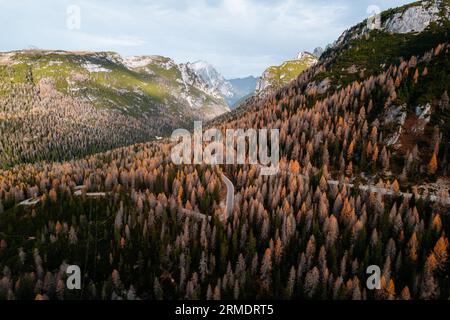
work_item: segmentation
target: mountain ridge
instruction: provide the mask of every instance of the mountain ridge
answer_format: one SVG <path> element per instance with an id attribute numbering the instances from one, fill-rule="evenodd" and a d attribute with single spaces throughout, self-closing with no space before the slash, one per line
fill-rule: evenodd
<path id="1" fill-rule="evenodd" d="M 6 131 L 2 138 L 18 144 L 22 149 L 11 149 L 2 155 L 2 165 L 16 163 L 21 156 L 26 162 L 41 159 L 63 159 L 73 156 L 71 152 L 64 153 L 68 146 L 58 146 L 54 152 L 48 147 L 41 146 L 41 154 L 37 156 L 24 150 L 34 145 L 33 133 L 15 121 L 13 110 L 22 111 L 34 109 L 34 113 L 23 113 L 24 122 L 39 132 L 46 132 L 55 130 L 50 122 L 64 109 L 78 119 L 75 127 L 65 122 L 61 123 L 61 130 L 72 136 L 74 148 L 78 153 L 84 154 L 93 148 L 99 151 L 111 147 L 115 147 L 153 139 L 169 134 L 175 128 L 190 127 L 193 121 L 210 119 L 229 110 L 223 98 L 210 93 L 205 83 L 191 70 L 184 65 L 179 65 L 169 58 L 157 56 L 122 58 L 119 54 L 111 52 L 97 52 L 50 50 L 34 49 L 0 53 L 0 83 L 3 89 L 0 93 L 0 100 L 4 102 L 0 112 L 4 128 L 15 125 L 16 132 Z M 136 129 L 137 135 L 126 133 L 128 130 L 115 130 L 124 134 L 120 139 L 112 131 L 115 126 L 116 120 L 123 125 L 130 121 L 130 127 Z M 27 104 L 13 105 L 14 97 L 21 91 L 27 98 Z M 106 144 L 101 141 L 109 136 L 115 136 L 118 143 Z M 74 110 L 62 108 L 58 111 L 57 104 L 70 105 Z M 25 139 L 19 142 L 15 140 L 21 131 Z M 88 132 L 93 130 L 100 131 L 99 138 Z M 43 92 L 50 92 L 51 99 L 46 96 L 42 96 Z M 105 113 L 105 117 L 98 117 L 97 112 Z M 97 129 L 85 130 L 88 126 L 93 128 L 97 125 Z M 78 107 L 80 112 L 85 115 L 76 115 Z M 37 126 L 32 125 L 36 121 Z M 79 144 L 80 148 L 74 147 Z"/>
<path id="2" fill-rule="evenodd" d="M 296 59 L 290 60 L 284 62 L 280 65 L 276 66 L 272 66 L 266 69 L 261 77 L 258 82 L 256 89 L 256 95 L 267 95 L 279 88 L 287 84 L 291 81 L 297 77 L 304 71 L 310 67 L 317 63 L 318 59 L 315 55 L 306 51 L 298 53 Z"/>
<path id="3" fill-rule="evenodd" d="M 249 97 L 239 108 L 212 120 L 209 124 L 224 133 L 229 129 L 275 129 L 279 131 L 280 160 L 277 175 L 261 176 L 261 166 L 248 163 L 242 165 L 175 165 L 170 155 L 176 142 L 168 139 L 127 146 L 67 162 L 43 162 L 0 170 L 0 268 L 4 271 L 0 283 L 0 299 L 70 299 L 157 300 L 207 299 L 378 300 L 446 300 L 450 294 L 448 230 L 450 226 L 449 203 L 450 115 L 449 98 L 450 70 L 448 24 L 431 24 L 422 33 L 402 35 L 373 30 L 360 39 L 350 39 L 337 47 L 328 49 L 317 62 L 288 83 L 266 95 Z M 86 290 L 65 290 L 64 281 L 68 265 L 82 260 Z M 366 286 L 367 270 L 378 265 L 380 289 L 372 290 Z M 38 89 L 29 84 L 16 89 L 13 96 L 25 103 L 37 95 L 24 95 L 21 91 Z M 42 100 L 49 94 L 44 82 L 38 90 Z M 25 72 L 24 76 L 30 78 L 34 74 Z"/>
<path id="4" fill-rule="evenodd" d="M 210 63 L 200 60 L 192 63 L 187 63 L 187 66 L 193 69 L 196 74 L 207 84 L 211 93 L 224 98 L 230 108 L 233 108 L 236 103 L 243 98 L 254 92 L 256 87 L 256 78 L 250 76 L 242 78 L 230 79 L 225 79 Z"/>

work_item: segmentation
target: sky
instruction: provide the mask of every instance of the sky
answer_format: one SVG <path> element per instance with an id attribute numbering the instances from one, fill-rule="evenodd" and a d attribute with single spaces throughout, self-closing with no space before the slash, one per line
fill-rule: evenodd
<path id="1" fill-rule="evenodd" d="M 376 6 L 382 10 L 407 3 L 413 0 L 236 0 L 130 0 L 126 1 L 112 0 L 0 0 L 0 51 L 9 51 L 30 48 L 94 51 L 114 51 L 124 56 L 137 55 L 161 55 L 173 58 L 177 63 L 202 60 L 208 61 L 227 78 L 244 77 L 250 75 L 259 76 L 268 66 L 277 65 L 296 56 L 299 51 L 311 51 L 318 47 L 324 47 L 336 40 L 343 31 L 371 15 L 369 6 Z"/>

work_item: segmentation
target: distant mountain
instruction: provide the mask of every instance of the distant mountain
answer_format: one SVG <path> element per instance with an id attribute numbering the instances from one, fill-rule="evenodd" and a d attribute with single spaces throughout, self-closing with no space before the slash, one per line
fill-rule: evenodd
<path id="1" fill-rule="evenodd" d="M 0 53 L 0 123 L 2 135 L 0 142 L 0 163 L 4 165 L 50 158 L 56 160 L 153 139 L 170 133 L 174 128 L 191 126 L 194 119 L 210 119 L 230 110 L 224 99 L 210 90 L 210 84 L 205 82 L 186 64 L 177 64 L 169 58 L 158 56 L 143 56 L 123 58 L 118 54 L 110 52 L 76 52 L 33 50 Z"/>
<path id="2" fill-rule="evenodd" d="M 295 60 L 286 61 L 282 64 L 278 66 L 271 66 L 265 71 L 260 79 L 257 84 L 256 93 L 260 95 L 263 94 L 263 95 L 268 94 L 281 87 L 287 84 L 297 77 L 301 73 L 313 65 L 318 61 L 316 56 L 308 52 L 300 52 Z"/>
<path id="3" fill-rule="evenodd" d="M 232 107 L 243 98 L 253 93 L 256 87 L 257 78 L 251 76 L 244 78 L 226 80 L 212 65 L 204 61 L 199 61 L 192 63 L 188 63 L 187 66 L 191 69 L 206 83 L 208 87 L 207 89 L 209 93 L 219 98 L 222 97 L 227 102 L 228 106 Z"/>
<path id="4" fill-rule="evenodd" d="M 236 104 L 244 98 L 254 93 L 256 89 L 257 83 L 259 79 L 253 76 L 249 76 L 249 77 L 233 79 L 228 79 L 229 83 L 231 83 L 233 90 L 234 96 L 233 98 L 229 100 L 231 104 L 230 107 L 232 108 L 236 106 Z"/>
<path id="5" fill-rule="evenodd" d="M 210 83 L 203 80 L 203 78 L 198 76 L 193 68 L 188 64 L 177 64 L 170 58 L 159 56 L 134 56 L 125 58 L 121 61 L 129 69 L 144 75 L 152 77 L 162 77 L 162 83 L 168 88 L 167 93 L 172 94 L 176 100 L 182 100 L 176 102 L 182 105 L 186 104 L 192 109 L 197 110 L 201 109 L 198 118 L 210 119 L 229 110 L 222 96 L 217 94 L 214 90 L 210 90 Z"/>
<path id="6" fill-rule="evenodd" d="M 319 59 L 323 53 L 324 51 L 325 50 L 321 47 L 318 47 L 314 49 L 313 54 L 317 58 Z"/>
<path id="7" fill-rule="evenodd" d="M 210 93 L 215 95 L 218 97 L 223 97 L 226 99 L 233 97 L 233 89 L 231 85 L 212 65 L 207 62 L 203 61 L 199 61 L 192 63 L 188 63 L 187 66 L 193 70 L 197 76 L 199 76 L 207 85 Z"/>
<path id="8" fill-rule="evenodd" d="M 261 176 L 261 165 L 250 165 L 251 151 L 245 153 L 245 165 L 212 166 L 208 163 L 176 165 L 172 160 L 173 143 L 166 140 L 128 146 L 66 162 L 41 162 L 0 171 L 0 299 L 34 300 L 113 300 L 252 299 L 315 300 L 448 300 L 450 292 L 449 236 L 450 226 L 450 108 L 449 3 L 426 1 L 382 12 L 380 28 L 361 33 L 367 22 L 351 28 L 342 40 L 326 50 L 317 62 L 281 88 L 248 99 L 238 108 L 215 119 L 207 125 L 218 127 L 224 133 L 229 129 L 279 129 L 279 138 L 275 146 L 280 159 L 276 174 L 269 177 Z M 92 58 L 80 63 L 92 73 L 81 71 L 79 62 L 64 62 L 52 73 L 56 58 L 36 69 L 42 55 L 22 63 L 7 54 L 0 56 L 0 88 L 0 164 L 15 154 L 19 162 L 34 156 L 72 153 L 80 148 L 104 149 L 105 144 L 142 130 L 141 123 L 109 108 L 93 108 L 91 102 L 80 102 L 77 91 L 63 94 L 67 77 L 71 82 L 85 76 L 91 88 L 87 96 L 102 101 L 129 95 L 129 90 L 115 91 L 131 81 L 136 88 L 154 77 L 168 83 L 183 66 L 167 68 L 171 63 L 158 57 L 128 59 L 118 77 L 111 69 L 122 62 L 101 63 Z M 83 262 L 83 280 L 86 290 L 67 290 L 64 284 L 68 264 Z M 421 31 L 403 32 L 405 23 L 415 25 L 434 11 L 436 3 L 439 9 L 438 18 Z M 366 271 L 375 265 L 382 269 L 379 290 L 369 290 Z M 163 105 L 150 111 L 140 110 L 149 120 L 172 121 L 178 119 L 168 112 L 166 117 L 151 117 L 153 112 L 164 111 Z M 189 88 L 206 85 L 187 70 L 181 83 Z M 155 85 L 147 84 L 144 89 L 155 94 Z M 385 29 L 388 21 L 400 29 Z M 88 90 L 77 84 L 78 91 Z"/>

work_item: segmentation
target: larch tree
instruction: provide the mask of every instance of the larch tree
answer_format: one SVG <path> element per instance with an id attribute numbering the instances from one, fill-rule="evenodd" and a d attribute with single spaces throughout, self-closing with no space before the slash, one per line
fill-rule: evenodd
<path id="1" fill-rule="evenodd" d="M 263 292 L 269 292 L 271 284 L 272 274 L 272 254 L 271 249 L 267 248 L 264 254 L 264 256 L 261 263 L 261 279 Z"/>
<path id="2" fill-rule="evenodd" d="M 399 297 L 402 300 L 410 300 L 411 298 L 410 291 L 408 287 L 409 286 L 405 286 L 402 290 Z"/>
<path id="3" fill-rule="evenodd" d="M 428 165 L 428 171 L 430 175 L 434 175 L 436 173 L 438 164 L 437 162 L 437 158 L 435 153 L 433 153 L 432 157 Z"/>
<path id="4" fill-rule="evenodd" d="M 436 259 L 437 266 L 440 270 L 444 271 L 448 260 L 448 249 L 447 251 L 448 245 L 448 240 L 443 234 L 436 243 L 433 249 L 433 252 Z"/>
<path id="5" fill-rule="evenodd" d="M 427 300 L 435 298 L 439 293 L 439 287 L 434 275 L 434 273 L 437 267 L 437 262 L 434 253 L 431 253 L 428 257 L 425 263 L 423 276 L 420 290 L 420 294 L 421 298 Z"/>

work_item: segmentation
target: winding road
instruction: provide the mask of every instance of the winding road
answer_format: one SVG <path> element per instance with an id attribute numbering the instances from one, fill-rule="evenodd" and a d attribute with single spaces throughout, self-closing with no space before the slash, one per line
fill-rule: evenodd
<path id="1" fill-rule="evenodd" d="M 227 188 L 227 194 L 225 206 L 226 217 L 225 220 L 231 217 L 233 213 L 234 205 L 234 186 L 230 179 L 227 177 L 222 173 L 222 179 L 225 184 Z"/>
<path id="2" fill-rule="evenodd" d="M 227 221 L 233 214 L 235 192 L 235 188 L 231 180 L 222 173 L 221 177 L 227 189 L 227 193 L 225 201 L 224 212 L 220 215 L 219 219 L 222 223 L 226 224 Z M 206 215 L 202 213 L 191 210 L 186 209 L 182 209 L 183 214 L 193 217 L 200 220 L 206 219 L 211 222 L 211 216 Z"/>
<path id="3" fill-rule="evenodd" d="M 221 176 L 222 180 L 226 186 L 227 190 L 227 195 L 226 195 L 224 211 L 222 215 L 219 218 L 222 223 L 226 223 L 229 218 L 233 215 L 235 192 L 235 188 L 231 180 L 227 176 L 222 173 Z M 361 191 L 379 193 L 383 195 L 401 195 L 406 198 L 410 198 L 414 195 L 411 193 L 401 193 L 403 192 L 396 193 L 392 190 L 387 188 L 380 187 L 372 185 L 359 185 L 358 187 Z M 450 205 L 450 198 L 441 198 L 434 195 L 427 196 L 421 195 L 415 195 L 419 198 L 425 199 L 426 198 L 433 202 L 439 201 L 440 202 L 447 205 Z M 327 184 L 331 186 L 334 185 L 344 185 L 348 188 L 355 188 L 355 185 L 350 183 L 342 183 L 336 180 L 327 180 Z M 187 210 L 184 210 L 184 213 L 203 219 L 207 217 L 209 222 L 212 218 L 205 215 L 200 213 Z M 292 175 L 293 173 L 286 170 L 280 170 L 279 172 L 289 175 Z M 301 174 L 294 174 L 297 176 L 307 177 Z"/>
<path id="4" fill-rule="evenodd" d="M 390 189 L 373 185 L 358 185 L 359 190 L 366 192 L 378 193 L 384 195 L 395 195 L 399 196 L 400 195 L 409 199 L 414 195 L 411 193 L 397 192 L 397 193 Z M 432 202 L 440 202 L 446 205 L 450 205 L 450 198 L 444 198 L 434 195 L 422 195 L 418 194 L 415 198 L 424 199 L 428 199 Z M 344 185 L 348 188 L 355 188 L 355 185 L 350 183 L 342 183 L 336 180 L 327 180 L 327 185 L 334 185 L 338 186 L 340 185 Z M 287 175 L 293 175 L 293 173 L 286 170 L 280 170 L 278 171 L 284 173 Z M 304 178 L 309 178 L 304 175 L 300 174 L 294 174 L 297 176 L 301 176 Z"/>

